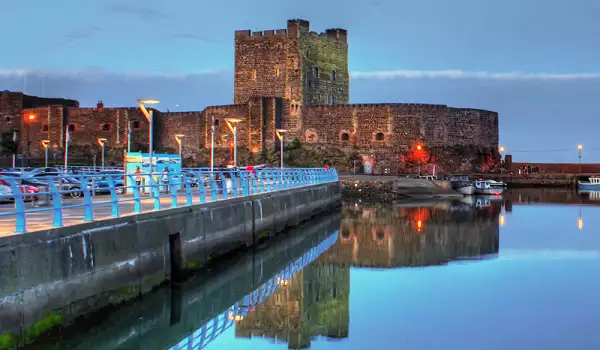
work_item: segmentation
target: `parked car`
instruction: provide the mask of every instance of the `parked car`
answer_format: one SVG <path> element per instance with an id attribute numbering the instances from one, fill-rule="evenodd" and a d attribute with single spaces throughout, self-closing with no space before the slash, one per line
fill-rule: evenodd
<path id="1" fill-rule="evenodd" d="M 117 194 L 122 194 L 125 192 L 125 188 L 126 184 L 122 176 L 121 178 L 114 176 L 107 175 L 103 176 L 96 176 L 88 180 L 86 187 L 86 189 L 93 192 L 97 194 L 106 194 L 110 193 L 110 187 L 108 179 L 111 178 L 114 183 L 115 188 Z"/>
<path id="2" fill-rule="evenodd" d="M 25 184 L 18 184 L 18 188 L 23 196 L 23 200 L 27 202 L 35 200 L 38 200 L 38 196 L 34 195 L 40 191 L 37 187 Z M 0 180 L 0 194 L 4 196 L 10 196 L 14 195 L 12 188 L 8 183 L 1 179 Z M 7 201 L 11 202 L 14 201 L 14 197 L 1 197 L 0 201 Z"/>
<path id="3" fill-rule="evenodd" d="M 43 168 L 37 168 L 32 170 L 28 172 L 23 172 L 22 175 L 24 177 L 32 177 L 53 176 L 57 176 L 61 174 L 62 172 L 60 168 L 54 167 L 47 167 Z"/>

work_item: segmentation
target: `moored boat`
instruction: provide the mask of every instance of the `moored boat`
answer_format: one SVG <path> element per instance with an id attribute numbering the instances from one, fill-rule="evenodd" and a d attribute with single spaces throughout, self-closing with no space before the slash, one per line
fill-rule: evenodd
<path id="1" fill-rule="evenodd" d="M 489 180 L 492 187 L 497 187 L 506 188 L 507 186 L 508 185 L 504 182 L 503 181 Z"/>
<path id="2" fill-rule="evenodd" d="M 475 193 L 475 186 L 473 185 L 473 181 L 469 179 L 468 175 L 452 175 L 450 179 L 452 189 L 464 195 L 471 195 Z"/>
<path id="3" fill-rule="evenodd" d="M 600 177 L 594 176 L 590 177 L 588 181 L 578 181 L 578 190 L 583 191 L 600 191 Z"/>
<path id="4" fill-rule="evenodd" d="M 478 180 L 474 182 L 475 192 L 475 194 L 490 195 L 496 195 L 500 194 L 504 191 L 504 187 L 496 186 L 492 186 L 492 184 L 490 180 Z"/>

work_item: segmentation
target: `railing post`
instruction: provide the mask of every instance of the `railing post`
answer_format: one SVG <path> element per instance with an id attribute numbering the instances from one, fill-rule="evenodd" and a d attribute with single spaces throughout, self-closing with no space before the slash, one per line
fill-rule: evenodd
<path id="1" fill-rule="evenodd" d="M 196 173 L 196 175 L 198 179 L 198 185 L 200 197 L 200 203 L 206 203 L 206 190 L 205 186 L 204 173 L 201 171 Z M 211 180 L 209 178 L 209 184 Z M 209 176 L 210 178 L 210 173 Z"/>
<path id="2" fill-rule="evenodd" d="M 191 206 L 193 203 L 192 191 L 191 190 L 192 185 L 192 181 L 187 178 L 189 177 L 185 176 L 182 176 L 182 184 L 186 187 L 184 187 L 186 195 L 186 205 Z"/>
<path id="3" fill-rule="evenodd" d="M 90 192 L 87 187 L 88 187 L 88 176 L 81 176 L 79 180 L 81 184 L 84 203 L 84 221 L 90 222 L 93 221 L 94 216 L 93 213 L 93 204 Z M 91 190 L 94 191 L 93 187 Z"/>
<path id="4" fill-rule="evenodd" d="M 48 186 L 53 202 L 53 222 L 52 227 L 63 227 L 62 207 L 62 203 L 60 195 L 57 191 L 54 181 L 53 182 L 54 177 L 48 177 Z"/>
<path id="5" fill-rule="evenodd" d="M 10 185 L 13 196 L 15 211 L 16 220 L 14 233 L 26 233 L 26 216 L 24 203 L 20 188 L 12 178 L 6 177 L 6 181 Z"/>
<path id="6" fill-rule="evenodd" d="M 150 186 L 150 190 L 152 194 L 152 197 L 154 201 L 154 210 L 160 210 L 160 189 L 158 184 L 154 179 L 152 175 L 154 174 L 150 174 L 149 177 Z"/>
<path id="7" fill-rule="evenodd" d="M 265 188 L 264 183 L 265 182 L 264 178 L 265 178 L 264 174 L 265 170 L 261 170 L 257 172 L 257 186 L 260 190 L 260 193 L 264 193 L 265 192 Z"/>
<path id="8" fill-rule="evenodd" d="M 235 170 L 233 170 L 230 172 L 232 187 L 232 191 L 233 197 L 238 197 L 238 178 Z"/>
<path id="9" fill-rule="evenodd" d="M 173 183 L 173 177 L 171 174 L 167 174 L 167 187 L 170 193 L 171 201 L 171 206 L 172 208 L 176 208 L 178 204 L 177 201 L 177 195 L 174 184 Z"/>
<path id="10" fill-rule="evenodd" d="M 214 177 L 216 172 L 213 170 L 214 171 L 209 174 L 209 179 L 211 190 L 211 197 L 213 201 L 216 201 L 218 198 L 217 189 L 218 191 L 218 184 Z"/>
<path id="11" fill-rule="evenodd" d="M 135 175 L 128 174 L 127 176 L 130 180 L 131 185 L 132 183 L 132 188 L 134 207 L 134 214 L 140 214 L 142 211 L 141 201 L 140 194 L 140 185 L 139 187 L 137 180 L 136 182 L 136 177 L 140 175 L 133 176 Z"/>
<path id="12" fill-rule="evenodd" d="M 217 172 L 220 174 L 222 191 L 222 199 L 226 199 L 228 198 L 227 183 L 226 179 L 224 175 L 224 172 L 220 171 Z"/>
<path id="13" fill-rule="evenodd" d="M 111 216 L 116 217 L 120 216 L 119 215 L 119 207 L 118 196 L 116 192 L 115 182 L 113 180 L 111 175 L 106 176 L 109 187 L 111 199 Z"/>
<path id="14" fill-rule="evenodd" d="M 240 181 L 242 189 L 242 196 L 248 196 L 249 194 L 249 186 L 250 172 L 249 172 L 245 170 L 241 170 L 240 173 Z"/>

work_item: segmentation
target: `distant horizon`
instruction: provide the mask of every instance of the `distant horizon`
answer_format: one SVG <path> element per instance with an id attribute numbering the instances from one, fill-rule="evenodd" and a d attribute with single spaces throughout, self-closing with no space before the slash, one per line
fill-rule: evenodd
<path id="1" fill-rule="evenodd" d="M 516 162 L 578 163 L 577 144 L 584 144 L 583 163 L 600 163 L 600 141 L 597 136 L 600 110 L 595 106 L 600 88 L 600 46 L 594 44 L 600 36 L 600 6 L 593 0 L 577 0 L 568 4 L 557 0 L 509 0 L 499 3 L 482 3 L 478 0 L 458 0 L 451 3 L 440 0 L 406 3 L 384 0 L 373 0 L 349 3 L 333 0 L 324 5 L 315 0 L 306 0 L 301 8 L 282 2 L 265 8 L 242 2 L 201 4 L 190 0 L 183 0 L 176 6 L 152 0 L 132 0 L 126 4 L 113 0 L 83 6 L 75 0 L 68 0 L 52 6 L 39 0 L 34 5 L 16 2 L 6 6 L 7 19 L 0 24 L 0 30 L 7 32 L 19 27 L 19 35 L 3 38 L 5 47 L 10 47 L 0 60 L 0 90 L 22 91 L 24 86 L 23 75 L 29 72 L 46 78 L 28 75 L 25 90 L 30 95 L 64 97 L 80 101 L 82 107 L 94 107 L 100 99 L 107 107 L 134 106 L 136 98 L 148 96 L 161 99 L 160 110 L 181 111 L 201 110 L 207 106 L 233 103 L 234 30 L 260 31 L 285 28 L 288 18 L 309 20 L 311 29 L 320 33 L 327 28 L 342 28 L 348 31 L 351 103 L 408 103 L 441 104 L 452 107 L 491 110 L 499 113 L 500 143 Z M 28 27 L 19 25 L 23 18 L 29 18 Z"/>

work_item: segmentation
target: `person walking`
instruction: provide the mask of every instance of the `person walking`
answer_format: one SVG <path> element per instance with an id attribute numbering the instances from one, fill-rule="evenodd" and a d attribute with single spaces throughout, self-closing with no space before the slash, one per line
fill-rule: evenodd
<path id="1" fill-rule="evenodd" d="M 161 178 L 163 186 L 164 186 L 164 191 L 165 193 L 169 193 L 169 176 L 168 169 L 166 166 L 163 170 L 162 178 Z"/>

